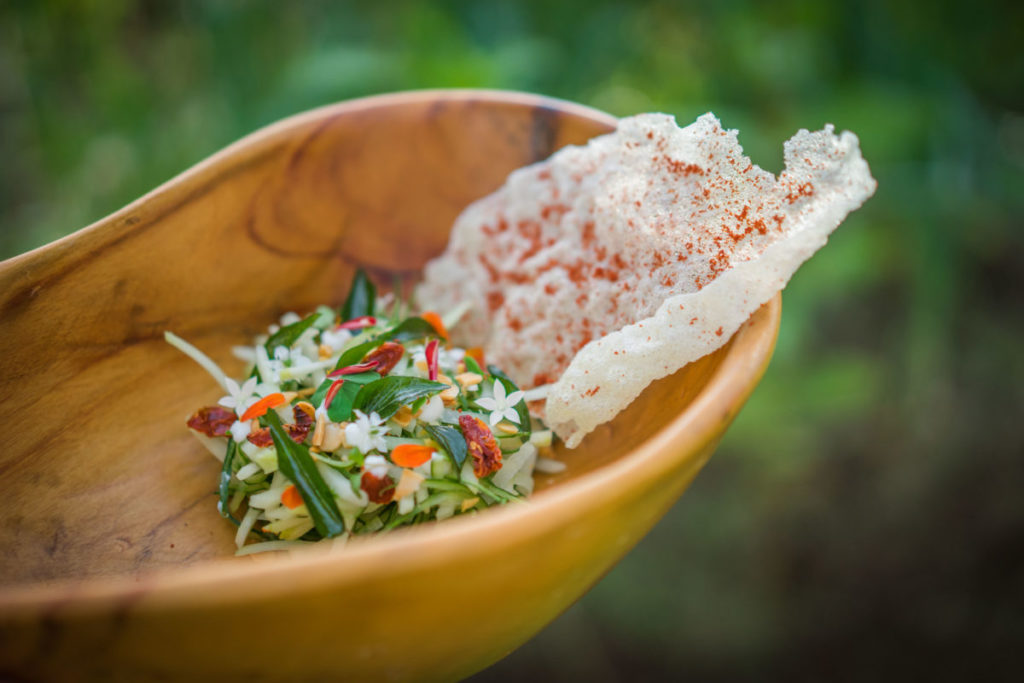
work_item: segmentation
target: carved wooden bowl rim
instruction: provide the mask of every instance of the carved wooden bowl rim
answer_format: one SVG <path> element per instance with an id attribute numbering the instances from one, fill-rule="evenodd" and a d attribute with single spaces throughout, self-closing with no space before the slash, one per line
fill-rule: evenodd
<path id="1" fill-rule="evenodd" d="M 686 409 L 633 450 L 606 465 L 548 489 L 525 505 L 505 506 L 475 517 L 458 517 L 444 522 L 354 543 L 340 552 L 315 547 L 295 555 L 269 558 L 254 562 L 230 559 L 199 563 L 178 569 L 160 568 L 138 575 L 105 576 L 86 579 L 62 579 L 0 588 L 0 608 L 9 616 L 33 614 L 46 605 L 73 606 L 80 615 L 108 611 L 111 604 L 131 603 L 133 597 L 146 595 L 149 608 L 186 609 L 194 605 L 241 604 L 257 593 L 286 595 L 296 589 L 287 577 L 300 577 L 303 593 L 315 592 L 318 587 L 357 583 L 363 575 L 378 574 L 389 564 L 400 564 L 405 572 L 417 565 L 441 564 L 453 554 L 481 544 L 485 546 L 535 536 L 616 497 L 614 493 L 654 486 L 669 473 L 701 455 L 702 449 L 720 433 L 722 423 L 730 421 L 756 385 L 771 358 L 781 316 L 781 294 L 762 307 L 732 338 L 710 380 Z M 518 92 L 458 89 L 413 91 L 374 96 L 316 108 L 269 125 L 237 141 L 107 217 L 60 240 L 0 264 L 0 270 L 18 269 L 22 262 L 58 245 L 64 247 L 97 230 L 112 229 L 116 223 L 153 197 L 177 193 L 216 166 L 241 157 L 296 128 L 309 123 L 384 104 L 419 103 L 441 99 L 451 101 L 468 100 L 546 108 L 614 125 L 616 118 L 594 109 L 558 99 Z"/>

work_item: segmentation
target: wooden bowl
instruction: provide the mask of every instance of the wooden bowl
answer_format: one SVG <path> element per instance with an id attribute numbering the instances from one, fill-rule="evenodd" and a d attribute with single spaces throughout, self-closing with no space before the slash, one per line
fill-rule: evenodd
<path id="1" fill-rule="evenodd" d="M 770 358 L 781 312 L 778 297 L 757 312 L 724 348 L 650 387 L 627 412 L 562 456 L 570 467 L 561 475 L 542 477 L 532 502 L 364 541 L 340 551 L 317 550 L 256 560 L 232 557 L 234 528 L 216 514 L 214 493 L 220 465 L 187 433 L 184 417 L 221 393 L 204 372 L 162 340 L 164 330 L 172 330 L 204 349 L 230 372 L 242 370 L 229 351 L 285 312 L 341 300 L 355 266 L 364 266 L 384 284 L 395 274 L 413 278 L 426 261 L 442 251 L 453 219 L 469 202 L 497 188 L 510 171 L 613 128 L 613 117 L 577 105 L 523 94 L 481 91 L 399 93 L 347 102 L 295 116 L 248 136 L 109 217 L 53 244 L 0 264 L 0 423 L 5 427 L 0 469 L 4 479 L 4 513 L 0 522 L 0 678 L 165 680 L 199 676 L 221 680 L 454 679 L 484 668 L 526 641 L 586 591 L 654 525 L 692 480 L 761 376 Z"/>

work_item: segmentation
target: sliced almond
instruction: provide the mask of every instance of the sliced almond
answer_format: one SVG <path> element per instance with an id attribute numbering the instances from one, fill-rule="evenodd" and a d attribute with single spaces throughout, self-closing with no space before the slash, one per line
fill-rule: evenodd
<path id="1" fill-rule="evenodd" d="M 503 421 L 498 423 L 495 427 L 496 430 L 504 434 L 509 435 L 515 434 L 519 432 L 519 427 L 507 421 Z"/>
<path id="2" fill-rule="evenodd" d="M 463 500 L 461 504 L 460 509 L 463 513 L 472 508 L 480 501 L 479 497 L 474 497 Z"/>
<path id="3" fill-rule="evenodd" d="M 322 446 L 325 434 L 326 418 L 322 415 L 317 415 L 316 424 L 312 439 L 312 446 L 319 448 Z"/>
<path id="4" fill-rule="evenodd" d="M 347 447 L 345 436 L 344 424 L 331 422 L 327 422 L 325 426 L 322 442 L 321 449 L 327 452 L 333 452 L 342 447 Z"/>
<path id="5" fill-rule="evenodd" d="M 298 403 L 296 403 L 294 407 L 302 411 L 312 420 L 316 420 L 316 413 L 315 409 L 312 404 L 306 401 L 301 401 Z"/>
<path id="6" fill-rule="evenodd" d="M 329 358 L 333 355 L 334 351 L 332 347 L 328 345 L 324 344 L 320 344 L 318 348 L 318 355 L 320 360 L 325 360 Z"/>
<path id="7" fill-rule="evenodd" d="M 455 403 L 459 393 L 458 388 L 453 386 L 439 393 L 440 396 L 445 406 L 450 406 Z"/>
<path id="8" fill-rule="evenodd" d="M 464 389 L 479 384 L 484 378 L 480 374 L 472 372 L 465 372 L 456 376 L 455 379 Z"/>
<path id="9" fill-rule="evenodd" d="M 415 363 L 415 367 L 423 372 L 428 372 L 428 365 L 425 360 L 417 360 Z"/>
<path id="10" fill-rule="evenodd" d="M 397 500 L 416 492 L 419 488 L 425 477 L 410 469 L 403 469 L 401 477 L 394 490 L 394 499 Z"/>
<path id="11" fill-rule="evenodd" d="M 391 418 L 396 423 L 403 428 L 407 427 L 413 419 L 413 414 L 409 405 L 402 405 Z"/>

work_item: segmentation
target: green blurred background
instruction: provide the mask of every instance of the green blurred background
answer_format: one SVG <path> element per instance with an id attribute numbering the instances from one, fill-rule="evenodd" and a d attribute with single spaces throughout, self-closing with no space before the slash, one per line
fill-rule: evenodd
<path id="1" fill-rule="evenodd" d="M 880 189 L 795 277 L 785 293 L 783 325 L 772 367 L 704 472 L 655 530 L 586 597 L 538 637 L 476 680 L 827 680 L 1019 680 L 1024 642 L 1024 336 L 1024 3 L 855 2 L 618 2 L 358 3 L 49 1 L 17 2 L 0 2 L 0 254 L 3 258 L 39 246 L 101 217 L 263 124 L 314 106 L 377 92 L 450 86 L 520 89 L 577 101 L 620 115 L 658 110 L 687 122 L 708 109 L 736 129 L 753 161 L 778 172 L 782 142 L 800 127 L 819 128 L 826 122 L 857 132 Z"/>

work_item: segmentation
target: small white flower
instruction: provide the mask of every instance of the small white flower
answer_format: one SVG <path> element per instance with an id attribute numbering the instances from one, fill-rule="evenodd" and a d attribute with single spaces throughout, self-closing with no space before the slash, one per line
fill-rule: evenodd
<path id="1" fill-rule="evenodd" d="M 276 359 L 272 359 L 267 361 L 268 373 L 268 377 L 264 378 L 271 384 L 278 385 L 281 381 L 281 372 L 285 367 L 284 362 Z"/>
<path id="2" fill-rule="evenodd" d="M 290 352 L 288 346 L 280 345 L 275 347 L 273 356 L 274 360 L 282 361 L 288 360 Z"/>
<path id="3" fill-rule="evenodd" d="M 236 443 L 242 443 L 251 432 L 251 421 L 236 421 L 230 428 L 230 430 L 232 437 Z"/>
<path id="4" fill-rule="evenodd" d="M 313 362 L 310 358 L 306 357 L 300 349 L 296 348 L 289 351 L 288 359 L 291 367 L 295 367 L 305 365 Z"/>
<path id="5" fill-rule="evenodd" d="M 438 359 L 440 366 L 454 369 L 457 365 L 465 356 L 465 350 L 458 348 L 454 348 L 450 350 L 443 348 L 439 348 Z"/>
<path id="6" fill-rule="evenodd" d="M 345 426 L 345 438 L 348 443 L 364 453 L 368 453 L 372 450 L 377 450 L 381 452 L 387 452 L 387 446 L 384 439 L 387 429 L 384 425 L 385 421 L 374 411 L 368 416 L 360 410 L 355 410 L 354 414 L 356 419 Z"/>
<path id="7" fill-rule="evenodd" d="M 520 425 L 520 418 L 514 407 L 523 399 L 524 391 L 516 391 L 507 396 L 503 381 L 494 381 L 494 398 L 484 397 L 476 400 L 475 403 L 486 410 L 490 411 L 489 423 L 492 427 L 505 418 Z"/>
<path id="8" fill-rule="evenodd" d="M 321 331 L 320 342 L 329 347 L 334 351 L 338 351 L 351 339 L 352 335 L 349 331 L 344 329 L 332 330 L 327 330 Z"/>
<path id="9" fill-rule="evenodd" d="M 377 455 L 369 455 L 364 460 L 363 471 L 369 473 L 376 478 L 380 479 L 387 475 L 389 470 L 387 461 L 383 456 Z"/>
<path id="10" fill-rule="evenodd" d="M 248 407 L 255 403 L 257 399 L 253 395 L 257 385 L 257 378 L 251 377 L 240 386 L 236 381 L 230 378 L 226 378 L 225 383 L 230 395 L 223 397 L 217 402 L 222 406 L 233 409 L 238 416 L 242 415 Z"/>

